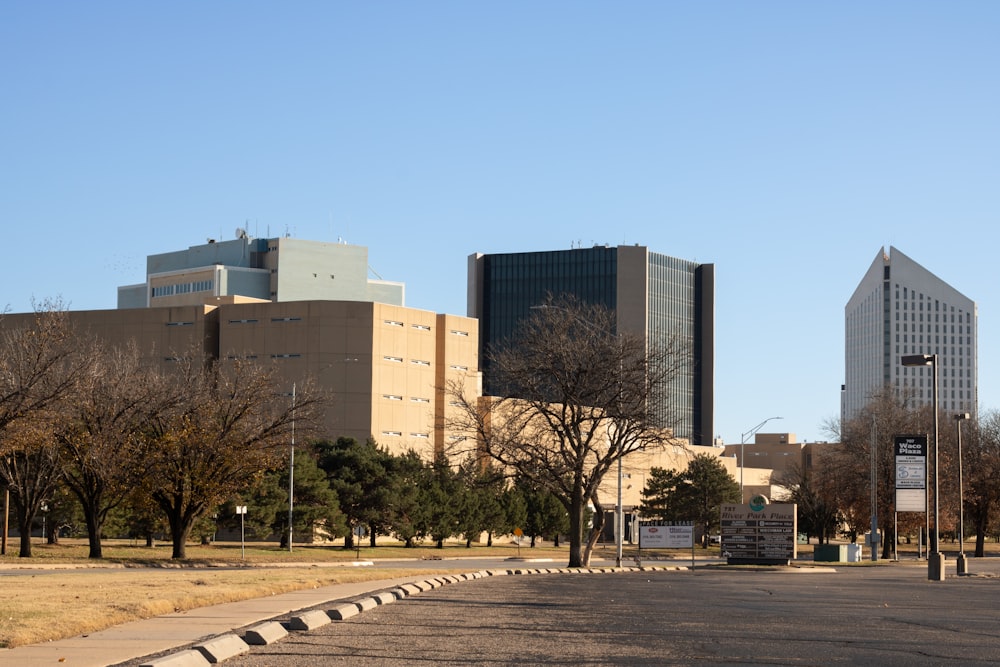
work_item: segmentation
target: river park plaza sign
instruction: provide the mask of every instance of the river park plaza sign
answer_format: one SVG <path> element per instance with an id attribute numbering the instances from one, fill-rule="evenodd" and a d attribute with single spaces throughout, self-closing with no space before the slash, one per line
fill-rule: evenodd
<path id="1" fill-rule="evenodd" d="M 730 504 L 723 505 L 721 509 L 721 544 L 722 552 L 729 564 L 786 565 L 797 557 L 797 506 L 793 504 L 770 504 L 764 496 L 756 495 L 746 505 Z"/>

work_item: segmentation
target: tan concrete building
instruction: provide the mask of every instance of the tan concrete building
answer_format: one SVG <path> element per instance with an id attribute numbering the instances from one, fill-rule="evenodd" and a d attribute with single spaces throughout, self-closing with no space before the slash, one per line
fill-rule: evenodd
<path id="1" fill-rule="evenodd" d="M 479 392 L 477 323 L 474 319 L 379 303 L 351 301 L 298 301 L 274 303 L 220 296 L 206 305 L 70 312 L 70 320 L 80 333 L 90 333 L 114 345 L 133 340 L 149 362 L 168 368 L 192 348 L 218 359 L 243 358 L 276 368 L 290 395 L 294 383 L 300 386 L 309 378 L 332 398 L 324 410 L 323 435 L 330 438 L 348 436 L 362 441 L 370 437 L 393 453 L 413 449 L 429 460 L 448 440 L 446 425 L 450 407 L 445 388 L 452 379 L 466 383 L 470 392 Z M 34 314 L 5 315 L 4 326 L 16 326 Z"/>

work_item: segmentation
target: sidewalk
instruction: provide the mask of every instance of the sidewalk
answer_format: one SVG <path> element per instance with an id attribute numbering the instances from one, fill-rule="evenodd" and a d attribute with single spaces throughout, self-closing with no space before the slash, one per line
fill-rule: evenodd
<path id="1" fill-rule="evenodd" d="M 428 577 L 424 575 L 329 586 L 195 609 L 128 623 L 90 634 L 46 643 L 0 650 L 0 664 L 21 667 L 49 666 L 86 667 L 104 667 L 176 648 L 231 632 L 235 629 L 265 621 L 287 613 L 323 604 L 330 601 L 351 598 Z"/>

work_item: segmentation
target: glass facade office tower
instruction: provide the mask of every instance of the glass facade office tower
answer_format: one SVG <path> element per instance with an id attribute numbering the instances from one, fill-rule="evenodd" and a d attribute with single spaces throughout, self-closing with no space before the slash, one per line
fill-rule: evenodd
<path id="1" fill-rule="evenodd" d="M 692 363 L 662 399 L 657 413 L 676 423 L 675 434 L 695 444 L 711 444 L 714 428 L 714 265 L 695 263 L 652 252 L 642 246 L 597 247 L 593 248 L 504 254 L 474 254 L 469 257 L 467 316 L 479 318 L 481 361 L 485 395 L 491 393 L 487 351 L 491 343 L 505 339 L 529 313 L 532 306 L 543 303 L 547 295 L 571 294 L 582 301 L 604 305 L 615 312 L 619 330 L 632 332 L 650 338 L 659 334 L 678 333 L 691 343 Z"/>
<path id="2" fill-rule="evenodd" d="M 901 356 L 920 354 L 938 354 L 939 406 L 943 411 L 976 413 L 978 399 L 977 356 L 977 307 L 975 303 L 894 247 L 890 247 L 890 252 L 880 251 L 845 308 L 845 383 L 842 393 L 842 418 L 846 421 L 856 416 L 879 390 L 890 386 L 914 406 L 932 405 L 932 371 L 930 367 L 902 367 Z"/>

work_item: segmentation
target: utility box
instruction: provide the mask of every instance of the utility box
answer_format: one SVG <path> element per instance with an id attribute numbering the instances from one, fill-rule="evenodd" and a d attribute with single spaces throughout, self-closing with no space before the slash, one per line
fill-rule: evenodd
<path id="1" fill-rule="evenodd" d="M 820 562 L 860 562 L 862 558 L 863 549 L 862 545 L 856 544 L 826 544 L 815 546 L 813 560 Z"/>
<path id="2" fill-rule="evenodd" d="M 846 562 L 847 556 L 847 545 L 829 544 L 824 544 L 814 546 L 813 560 L 819 562 Z"/>

